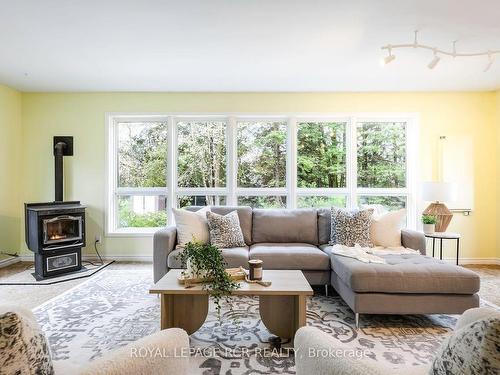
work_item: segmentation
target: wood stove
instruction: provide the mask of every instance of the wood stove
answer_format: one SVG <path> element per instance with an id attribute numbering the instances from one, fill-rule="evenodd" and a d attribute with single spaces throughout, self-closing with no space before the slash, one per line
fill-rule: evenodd
<path id="1" fill-rule="evenodd" d="M 28 248 L 35 253 L 35 277 L 41 279 L 81 269 L 81 248 L 85 246 L 85 206 L 81 205 L 79 201 L 70 201 L 68 202 L 33 203 L 25 204 L 26 230 L 26 241 Z"/>
<path id="2" fill-rule="evenodd" d="M 54 137 L 55 177 L 55 201 L 42 203 L 25 203 L 25 237 L 28 248 L 35 253 L 35 278 L 39 280 L 69 272 L 81 270 L 81 250 L 85 245 L 85 206 L 78 201 L 63 201 L 63 155 L 73 155 L 73 137 Z"/>

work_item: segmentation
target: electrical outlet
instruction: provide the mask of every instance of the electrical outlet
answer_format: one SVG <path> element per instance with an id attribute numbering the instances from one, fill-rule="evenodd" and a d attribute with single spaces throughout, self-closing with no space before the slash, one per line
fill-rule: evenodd
<path id="1" fill-rule="evenodd" d="M 95 242 L 100 243 L 101 243 L 101 236 L 100 234 L 96 234 L 95 237 Z"/>

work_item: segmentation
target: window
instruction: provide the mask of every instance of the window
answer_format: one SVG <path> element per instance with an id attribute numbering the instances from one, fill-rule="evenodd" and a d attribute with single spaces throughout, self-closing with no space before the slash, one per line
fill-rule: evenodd
<path id="1" fill-rule="evenodd" d="M 147 195 L 118 195 L 118 228 L 133 228 L 156 227 L 166 226 L 167 222 L 166 201 L 166 196 L 162 195 L 157 196 Z"/>
<path id="2" fill-rule="evenodd" d="M 286 174 L 287 148 L 287 122 L 282 120 L 261 120 L 257 121 L 237 121 L 237 147 L 237 186 L 238 194 L 237 199 L 238 205 L 247 205 L 260 208 L 283 208 L 287 206 Z"/>
<path id="3" fill-rule="evenodd" d="M 178 202 L 177 206 L 180 208 L 188 206 L 199 206 L 220 205 L 226 205 L 226 196 L 210 195 L 179 195 L 178 198 Z"/>
<path id="4" fill-rule="evenodd" d="M 325 208 L 335 206 L 335 207 L 344 208 L 346 207 L 347 201 L 345 196 L 299 196 L 297 206 L 299 208 Z"/>
<path id="5" fill-rule="evenodd" d="M 287 196 L 238 196 L 238 205 L 245 205 L 250 206 L 256 208 L 286 208 Z"/>
<path id="6" fill-rule="evenodd" d="M 297 124 L 297 175 L 298 187 L 305 188 L 339 188 L 346 187 L 346 123 L 323 122 L 302 122 Z"/>
<path id="7" fill-rule="evenodd" d="M 349 207 L 372 205 L 394 210 L 405 207 L 408 211 L 408 226 L 416 225 L 416 204 L 414 186 L 416 151 L 415 142 L 409 142 L 418 135 L 414 116 L 396 114 L 385 116 L 366 117 L 361 114 L 341 117 L 288 115 L 253 117 L 245 115 L 188 115 L 137 116 L 109 115 L 109 133 L 107 234 L 149 234 L 173 221 L 171 208 L 195 205 L 247 205 L 264 208 Z"/>
<path id="8" fill-rule="evenodd" d="M 364 122 L 357 125 L 357 132 L 358 186 L 362 187 L 381 188 L 406 188 L 406 123 L 394 123 Z"/>
<path id="9" fill-rule="evenodd" d="M 221 121 L 198 121 L 190 122 L 181 121 L 177 123 L 178 164 L 178 187 L 201 188 L 209 188 L 224 187 L 226 184 L 226 123 Z"/>
<path id="10" fill-rule="evenodd" d="M 108 221 L 115 230 L 128 232 L 131 227 L 137 232 L 141 228 L 161 227 L 168 224 L 166 187 L 167 183 L 166 177 L 167 159 L 167 123 L 162 121 L 138 121 L 134 119 L 128 121 L 124 119 L 114 124 L 114 140 L 117 146 L 116 161 L 116 168 L 111 168 L 114 172 L 114 187 L 110 202 L 112 208 Z"/>
<path id="11" fill-rule="evenodd" d="M 121 122 L 117 124 L 118 130 L 118 187 L 138 188 L 159 187 L 166 186 L 167 127 L 165 123 L 157 123 Z"/>

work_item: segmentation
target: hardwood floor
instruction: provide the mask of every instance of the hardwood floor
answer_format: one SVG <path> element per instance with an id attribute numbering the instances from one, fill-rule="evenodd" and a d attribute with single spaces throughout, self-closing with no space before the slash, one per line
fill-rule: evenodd
<path id="1" fill-rule="evenodd" d="M 9 305 L 12 304 L 19 305 L 31 309 L 49 300 L 83 282 L 88 279 L 78 279 L 57 284 L 51 285 L 27 286 L 29 285 L 0 285 L 0 303 Z M 478 273 L 481 278 L 481 284 L 480 297 L 500 307 L 500 265 L 467 265 L 466 267 Z M 24 271 L 34 265 L 30 262 L 19 262 L 0 269 L 0 281 L 4 278 L 15 273 Z M 152 264 L 147 262 L 116 262 L 105 269 L 128 269 L 132 270 L 137 269 L 147 269 L 152 271 Z"/>

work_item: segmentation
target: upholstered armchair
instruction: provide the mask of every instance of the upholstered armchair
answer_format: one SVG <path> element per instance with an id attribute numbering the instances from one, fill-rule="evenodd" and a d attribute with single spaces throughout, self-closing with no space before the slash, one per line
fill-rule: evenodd
<path id="1" fill-rule="evenodd" d="M 41 331 L 32 313 L 28 310 L 17 307 L 0 306 L 0 370 L 1 375 L 22 374 L 56 374 L 67 375 L 71 374 L 86 375 L 139 375 L 168 374 L 183 375 L 189 373 L 189 339 L 186 332 L 177 328 L 162 330 L 123 347 L 119 348 L 96 360 L 84 366 L 76 366 L 70 363 L 52 361 L 46 338 Z"/>
<path id="2" fill-rule="evenodd" d="M 312 327 L 302 327 L 296 333 L 294 343 L 297 375 L 394 375 L 403 373 L 407 375 L 428 374 L 432 366 L 434 374 L 445 374 L 449 375 L 470 373 L 473 368 L 477 374 L 490 373 L 488 369 L 500 369 L 500 356 L 497 349 L 500 344 L 500 312 L 489 308 L 474 308 L 468 310 L 461 315 L 457 322 L 453 333 L 444 340 L 433 364 L 415 366 L 411 366 L 396 370 L 380 364 L 368 358 L 364 359 L 337 356 L 333 357 L 311 355 L 311 353 L 324 353 L 331 349 L 342 349 L 341 344 L 332 337 L 316 328 Z"/>

